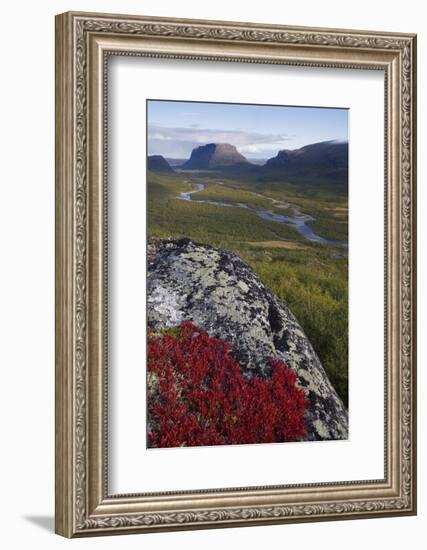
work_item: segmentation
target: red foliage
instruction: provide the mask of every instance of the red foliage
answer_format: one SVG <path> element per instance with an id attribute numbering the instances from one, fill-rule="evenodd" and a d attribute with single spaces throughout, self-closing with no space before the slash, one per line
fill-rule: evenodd
<path id="1" fill-rule="evenodd" d="M 208 336 L 206 332 L 199 330 L 191 323 L 187 322 L 176 328 L 159 336 L 149 330 L 148 337 L 148 371 L 151 388 L 148 401 L 148 416 L 150 427 L 147 444 L 152 447 L 167 447 L 280 442 L 300 440 L 304 438 L 306 428 L 304 418 L 307 402 L 304 391 L 296 385 L 297 374 L 279 360 L 269 360 L 273 375 L 268 379 L 254 376 L 249 380 L 245 379 L 238 364 L 231 354 L 228 343 Z"/>

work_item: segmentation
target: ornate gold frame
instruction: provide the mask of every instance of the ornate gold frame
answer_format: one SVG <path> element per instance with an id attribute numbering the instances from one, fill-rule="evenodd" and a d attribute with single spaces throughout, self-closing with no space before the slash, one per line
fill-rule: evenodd
<path id="1" fill-rule="evenodd" d="M 56 532 L 66 537 L 186 529 L 404 515 L 416 514 L 415 292 L 416 288 L 415 265 L 416 238 L 415 193 L 416 36 L 408 34 L 289 27 L 227 22 L 187 20 L 81 13 L 66 13 L 56 17 L 56 387 Z M 385 72 L 386 260 L 386 366 L 385 478 L 381 480 L 274 487 L 114 496 L 108 495 L 106 480 L 106 370 L 104 265 L 106 260 L 105 243 L 105 140 L 104 127 L 106 87 L 105 82 L 106 57 L 111 54 L 246 62 L 374 69 Z"/>

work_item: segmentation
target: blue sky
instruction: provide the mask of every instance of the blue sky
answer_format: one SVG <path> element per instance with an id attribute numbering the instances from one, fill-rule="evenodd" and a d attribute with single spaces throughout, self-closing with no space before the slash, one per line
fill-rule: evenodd
<path id="1" fill-rule="evenodd" d="M 348 109 L 252 105 L 148 100 L 148 154 L 158 154 L 171 158 L 188 158 L 193 148 L 208 143 L 230 143 L 236 146 L 239 151 L 248 158 L 267 158 L 275 156 L 280 149 L 295 149 L 310 143 L 331 140 L 348 140 Z"/>

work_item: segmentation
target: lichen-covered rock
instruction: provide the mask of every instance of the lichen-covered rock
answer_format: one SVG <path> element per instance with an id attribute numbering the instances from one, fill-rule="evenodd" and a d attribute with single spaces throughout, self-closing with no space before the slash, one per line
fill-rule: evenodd
<path id="1" fill-rule="evenodd" d="M 330 382 L 310 342 L 292 313 L 259 279 L 248 265 L 232 253 L 204 244 L 198 244 L 184 238 L 177 240 L 150 240 L 148 244 L 148 325 L 155 329 L 169 328 L 189 320 L 212 336 L 228 341 L 245 375 L 250 376 L 254 373 L 264 376 L 270 376 L 267 360 L 270 356 L 284 361 L 298 373 L 300 385 L 306 389 L 310 404 L 307 414 L 307 440 L 347 439 L 348 435 L 348 417 L 346 409 Z"/>

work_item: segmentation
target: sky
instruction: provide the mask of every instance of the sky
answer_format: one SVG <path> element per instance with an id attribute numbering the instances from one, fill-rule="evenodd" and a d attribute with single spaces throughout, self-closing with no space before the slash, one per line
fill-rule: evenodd
<path id="1" fill-rule="evenodd" d="M 189 158 L 193 148 L 209 143 L 229 143 L 236 146 L 239 151 L 249 159 L 262 159 L 276 156 L 280 149 L 296 149 L 305 145 L 322 141 L 348 139 L 348 110 L 331 108 L 258 105 L 148 100 L 147 105 L 148 129 L 148 155 L 158 154 L 168 158 Z"/>

